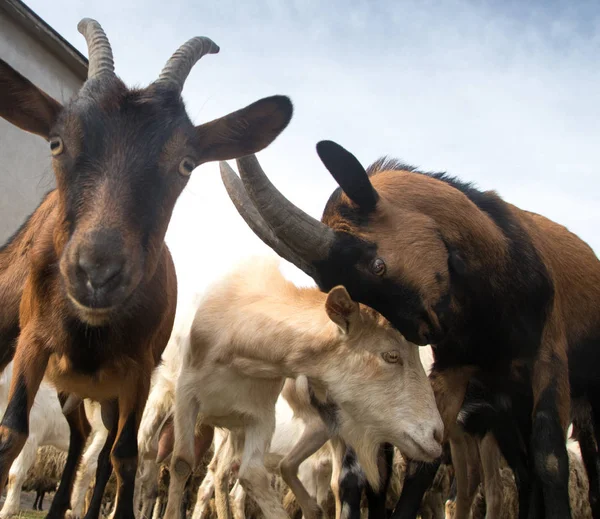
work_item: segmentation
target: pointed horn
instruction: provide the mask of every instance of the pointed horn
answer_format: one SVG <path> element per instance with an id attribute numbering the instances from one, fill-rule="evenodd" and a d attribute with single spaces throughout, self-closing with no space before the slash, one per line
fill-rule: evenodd
<path id="1" fill-rule="evenodd" d="M 176 51 L 168 61 L 161 72 L 159 77 L 154 84 L 165 85 L 181 93 L 184 84 L 192 68 L 198 60 L 207 54 L 216 54 L 220 50 L 217 44 L 207 37 L 196 37 L 189 40 Z"/>
<path id="2" fill-rule="evenodd" d="M 88 48 L 89 61 L 88 70 L 88 79 L 100 76 L 109 75 L 114 75 L 114 65 L 113 56 L 110 44 L 104 31 L 98 22 L 89 18 L 84 18 L 79 22 L 77 27 L 79 32 L 85 37 Z"/>
<path id="3" fill-rule="evenodd" d="M 264 173 L 258 161 L 254 155 L 249 155 L 237 160 L 239 172 L 249 197 L 257 209 L 279 240 L 284 243 L 299 257 L 305 262 L 312 264 L 320 260 L 325 260 L 328 256 L 335 239 L 335 233 L 331 228 L 307 214 L 293 204 L 279 192 Z"/>
<path id="4" fill-rule="evenodd" d="M 220 169 L 222 181 L 231 200 L 239 213 L 250 228 L 265 244 L 274 250 L 281 257 L 295 265 L 311 277 L 315 278 L 316 272 L 313 266 L 306 262 L 296 254 L 276 236 L 257 210 L 250 199 L 241 180 L 228 163 L 224 161 L 220 163 Z"/>

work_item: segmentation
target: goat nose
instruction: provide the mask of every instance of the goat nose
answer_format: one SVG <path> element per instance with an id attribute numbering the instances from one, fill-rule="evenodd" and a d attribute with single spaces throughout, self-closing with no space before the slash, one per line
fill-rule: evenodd
<path id="1" fill-rule="evenodd" d="M 84 274 L 86 283 L 93 289 L 98 289 L 106 285 L 112 280 L 119 276 L 123 268 L 123 262 L 115 258 L 100 258 L 96 257 L 92 254 L 80 253 L 78 264 L 79 267 Z"/>

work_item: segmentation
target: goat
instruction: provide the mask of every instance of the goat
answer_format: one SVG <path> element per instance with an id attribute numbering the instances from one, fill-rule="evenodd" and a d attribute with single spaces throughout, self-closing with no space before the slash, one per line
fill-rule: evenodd
<path id="1" fill-rule="evenodd" d="M 0 492 L 10 467 L 27 439 L 29 411 L 45 371 L 60 392 L 101 401 L 109 432 L 105 448 L 100 452 L 94 499 L 87 515 L 91 518 L 98 515 L 101 494 L 113 464 L 117 474 L 118 490 L 115 518 L 133 517 L 132 499 L 137 460 L 137 431 L 150 386 L 150 377 L 171 334 L 177 297 L 175 268 L 164 238 L 174 205 L 195 167 L 209 161 L 221 160 L 259 151 L 269 145 L 292 119 L 292 104 L 286 96 L 268 97 L 222 118 L 194 127 L 185 110 L 180 91 L 192 67 L 203 55 L 218 53 L 219 47 L 207 38 L 194 38 L 182 46 L 167 63 L 157 80 L 145 89 L 129 90 L 115 74 L 112 53 L 106 34 L 95 20 L 84 19 L 77 25 L 87 42 L 90 56 L 88 78 L 76 97 L 65 108 L 4 62 L 0 60 L 0 115 L 17 126 L 48 139 L 57 186 L 2 250 L 1 266 L 16 273 L 3 274 L 2 306 L 10 313 L 2 317 L 3 324 L 1 355 L 9 356 L 15 327 L 18 322 L 18 338 L 14 355 L 14 376 L 7 409 L 0 426 Z M 89 428 L 82 427 L 80 406 L 71 415 L 70 457 L 50 517 L 62 517 L 68 505 L 74 474 Z"/>
<path id="2" fill-rule="evenodd" d="M 275 404 L 286 377 L 308 376 L 315 394 L 322 403 L 320 413 L 336 425 L 336 431 L 329 431 L 322 421 L 307 424 L 302 440 L 281 463 L 282 477 L 295 494 L 306 518 L 313 517 L 316 507 L 297 478 L 298 464 L 325 443 L 334 432 L 355 448 L 368 479 L 374 488 L 380 486 L 375 454 L 380 442 L 389 441 L 419 459 L 431 459 L 440 453 L 441 425 L 431 389 L 418 356 L 417 349 L 377 315 L 353 302 L 343 287 L 335 287 L 326 296 L 315 288 L 299 288 L 283 278 L 273 258 L 261 261 L 254 259 L 214 285 L 198 309 L 191 330 L 189 348 L 185 351 L 175 397 L 175 444 L 171 462 L 169 497 L 166 514 L 168 519 L 176 518 L 184 484 L 194 464 L 193 433 L 198 412 L 203 423 L 230 429 L 226 450 L 231 460 L 241 456 L 238 479 L 268 518 L 285 515 L 281 505 L 271 494 L 263 459 L 275 426 Z"/>
<path id="3" fill-rule="evenodd" d="M 68 425 L 62 413 L 56 390 L 45 381 L 43 381 L 36 396 L 31 410 L 30 421 L 32 431 L 19 455 L 10 467 L 8 479 L 6 499 L 0 513 L 2 519 L 18 514 L 20 506 L 21 489 L 28 475 L 28 471 L 35 465 L 38 447 L 51 446 L 61 451 L 66 452 L 69 446 L 69 430 Z M 8 403 L 9 388 L 13 377 L 13 367 L 11 361 L 0 375 L 0 408 L 1 412 L 5 411 Z"/>
<path id="4" fill-rule="evenodd" d="M 530 372 L 533 403 L 528 430 L 523 432 L 532 480 L 531 500 L 533 516 L 570 518 L 568 491 L 568 460 L 564 437 L 570 418 L 570 397 L 590 398 L 592 406 L 600 403 L 593 389 L 598 375 L 589 368 L 595 364 L 600 328 L 600 263 L 590 247 L 567 229 L 543 217 L 504 202 L 495 192 L 484 192 L 445 174 L 423 173 L 393 160 L 380 160 L 365 170 L 355 156 L 331 140 L 318 143 L 317 154 L 340 186 L 329 199 L 320 222 L 302 212 L 274 188 L 252 155 L 238 160 L 242 183 L 233 171 L 221 171 L 235 206 L 267 245 L 310 275 L 324 292 L 339 284 L 346 286 L 352 298 L 377 310 L 413 343 L 434 345 L 435 364 L 430 376 L 447 435 L 457 418 L 469 380 L 478 372 L 493 392 L 495 381 L 506 385 L 513 361 L 522 361 Z M 590 485 L 590 497 L 596 517 L 600 517 L 600 485 Z M 394 517 L 414 517 L 416 501 L 408 508 L 401 497 Z M 521 500 L 523 514 L 530 507 Z"/>

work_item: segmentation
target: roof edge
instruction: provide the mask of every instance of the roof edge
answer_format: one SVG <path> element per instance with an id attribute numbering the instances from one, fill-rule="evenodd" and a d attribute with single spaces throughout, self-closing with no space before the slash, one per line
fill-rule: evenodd
<path id="1" fill-rule="evenodd" d="M 49 49 L 60 57 L 71 71 L 83 82 L 87 79 L 88 61 L 80 52 L 25 4 L 20 0 L 0 0 L 0 11 L 4 11 L 8 16 L 33 36 L 47 45 Z"/>

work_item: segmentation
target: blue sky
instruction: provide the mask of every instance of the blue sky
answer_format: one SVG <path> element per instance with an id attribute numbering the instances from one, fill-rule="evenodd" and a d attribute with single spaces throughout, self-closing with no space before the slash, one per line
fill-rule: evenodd
<path id="1" fill-rule="evenodd" d="M 484 189 L 495 189 L 509 202 L 544 215 L 568 227 L 600 252 L 600 93 L 600 6 L 597 2 L 371 1 L 264 0 L 255 2 L 125 1 L 26 0 L 27 4 L 87 56 L 85 41 L 75 28 L 82 16 L 95 17 L 103 26 L 113 46 L 117 73 L 130 85 L 143 85 L 153 81 L 172 52 L 191 36 L 208 35 L 222 48 L 218 55 L 204 57 L 192 71 L 183 93 L 191 118 L 198 123 L 218 117 L 270 94 L 288 94 L 295 104 L 295 115 L 288 129 L 259 157 L 268 175 L 290 200 L 318 218 L 335 184 L 315 154 L 316 141 L 332 138 L 352 151 L 366 166 L 385 153 L 427 170 L 445 170 Z M 183 298 L 200 290 L 242 256 L 267 251 L 240 220 L 223 189 L 216 163 L 199 167 L 177 205 L 167 238 L 174 255 Z M 295 281 L 308 281 L 288 265 L 285 270 Z"/>

